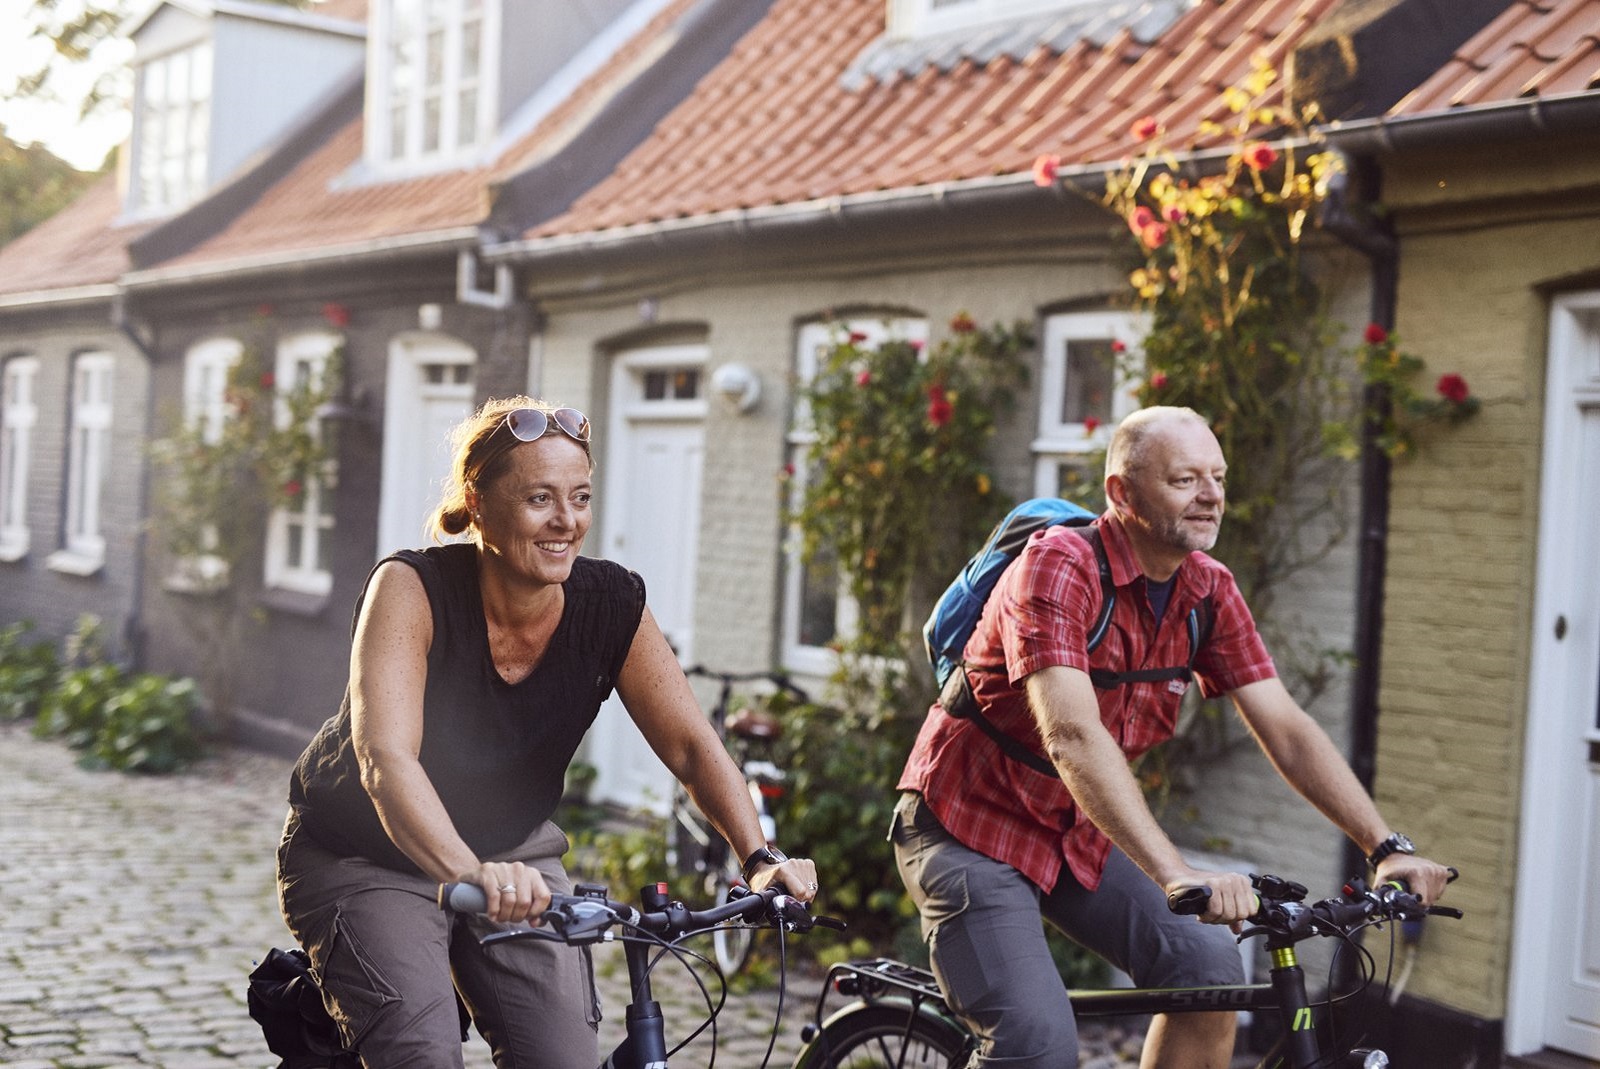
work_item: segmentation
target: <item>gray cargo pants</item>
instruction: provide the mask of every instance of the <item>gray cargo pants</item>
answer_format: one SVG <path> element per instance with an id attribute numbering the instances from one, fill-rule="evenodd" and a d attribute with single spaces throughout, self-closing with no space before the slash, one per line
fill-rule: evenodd
<path id="1" fill-rule="evenodd" d="M 970 849 L 952 837 L 916 793 L 906 793 L 896 807 L 891 832 L 899 872 L 920 913 L 932 967 L 949 1004 L 981 1041 L 971 1069 L 1003 1066 L 1007 1069 L 1073 1069 L 1078 1063 L 1077 1032 L 1066 989 L 1051 956 L 1040 921 L 1041 916 L 1064 934 L 1124 971 L 1141 987 L 1180 987 L 1244 983 L 1243 966 L 1229 929 L 1170 913 L 1162 890 L 1114 847 L 1097 891 L 1087 891 L 1064 869 L 1055 889 L 1047 896 L 1012 867 Z"/>
<path id="2" fill-rule="evenodd" d="M 477 939 L 503 925 L 441 911 L 435 904 L 437 885 L 426 877 L 397 872 L 362 859 L 336 856 L 310 840 L 291 812 L 278 853 L 279 901 L 287 925 L 311 960 L 332 1016 L 369 1069 L 434 1069 L 464 1065 L 457 991 L 500 1069 L 593 1069 L 599 1062 L 597 1029 L 600 1016 L 589 951 L 542 940 L 521 940 L 484 950 Z M 494 860 L 519 860 L 541 872 L 552 893 L 570 893 L 571 883 L 559 861 L 569 844 L 560 829 L 548 821 L 519 846 Z"/>

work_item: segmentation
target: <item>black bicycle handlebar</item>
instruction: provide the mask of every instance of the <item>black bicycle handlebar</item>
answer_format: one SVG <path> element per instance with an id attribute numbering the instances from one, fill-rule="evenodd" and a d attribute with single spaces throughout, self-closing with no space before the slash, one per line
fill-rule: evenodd
<path id="1" fill-rule="evenodd" d="M 1416 920 L 1431 915 L 1460 918 L 1463 913 L 1450 907 L 1426 906 L 1402 882 L 1394 881 L 1372 889 L 1359 877 L 1349 880 L 1341 890 L 1341 895 L 1306 905 L 1302 902 L 1307 892 L 1305 886 L 1277 877 L 1251 874 L 1251 881 L 1257 892 L 1257 909 L 1245 922 L 1256 927 L 1244 935 L 1272 933 L 1298 940 L 1317 935 L 1347 935 L 1364 924 L 1385 920 Z M 1173 891 L 1168 897 L 1169 908 L 1179 915 L 1203 914 L 1211 898 L 1211 887 L 1199 886 Z M 1451 867 L 1449 878 L 1453 881 L 1460 873 Z"/>
<path id="2" fill-rule="evenodd" d="M 684 669 L 685 675 L 717 680 L 726 687 L 736 683 L 759 682 L 768 682 L 802 702 L 810 700 L 808 694 L 792 681 L 788 675 L 780 671 L 772 670 L 759 670 L 744 672 L 725 672 L 714 670 L 703 664 L 697 664 Z"/>
<path id="3" fill-rule="evenodd" d="M 607 898 L 603 887 L 580 884 L 575 895 L 554 894 L 550 905 L 531 929 L 513 929 L 486 937 L 485 942 L 508 938 L 540 938 L 577 945 L 599 942 L 615 924 L 671 940 L 693 931 L 704 930 L 734 919 L 759 919 L 770 926 L 781 926 L 790 931 L 806 932 L 819 923 L 827 927 L 842 926 L 831 918 L 812 916 L 805 904 L 778 886 L 731 895 L 728 901 L 695 911 L 680 902 L 667 900 L 665 883 L 646 889 L 646 897 L 658 901 L 663 908 L 642 911 L 629 904 Z M 481 887 L 470 883 L 447 883 L 439 886 L 438 907 L 458 912 L 483 913 L 487 908 L 487 896 Z"/>

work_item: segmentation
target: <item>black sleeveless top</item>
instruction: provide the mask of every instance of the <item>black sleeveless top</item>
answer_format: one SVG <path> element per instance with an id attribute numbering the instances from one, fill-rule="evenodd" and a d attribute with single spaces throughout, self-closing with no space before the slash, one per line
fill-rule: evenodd
<path id="1" fill-rule="evenodd" d="M 517 684 L 505 683 L 493 664 L 477 575 L 477 547 L 463 543 L 399 552 L 390 557 L 417 569 L 433 613 L 433 636 L 428 658 L 420 761 L 459 834 L 480 859 L 514 847 L 551 816 L 561 797 L 566 769 L 620 671 L 644 610 L 644 584 L 636 574 L 613 562 L 578 557 L 566 582 L 564 612 L 541 663 Z M 359 856 L 403 872 L 420 871 L 390 840 L 361 781 L 351 739 L 351 699 L 348 686 L 338 712 L 324 724 L 298 761 L 291 778 L 289 801 L 305 831 L 324 847 L 343 856 Z"/>

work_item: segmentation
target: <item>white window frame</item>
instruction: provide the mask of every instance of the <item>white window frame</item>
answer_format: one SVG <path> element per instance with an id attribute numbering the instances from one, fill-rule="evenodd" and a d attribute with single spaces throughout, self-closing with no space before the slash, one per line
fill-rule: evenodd
<path id="1" fill-rule="evenodd" d="M 72 363 L 72 392 L 69 419 L 67 493 L 62 548 L 50 556 L 46 566 L 58 571 L 79 575 L 92 575 L 104 567 L 106 544 L 102 526 L 104 493 L 111 457 L 115 358 L 110 352 L 96 351 L 77 354 Z"/>
<path id="2" fill-rule="evenodd" d="M 1148 317 L 1135 313 L 1100 311 L 1060 313 L 1047 316 L 1043 324 L 1037 435 L 1030 446 L 1035 457 L 1034 496 L 1055 496 L 1062 484 L 1062 467 L 1083 467 L 1091 457 L 1106 450 L 1116 424 L 1140 406 L 1123 369 L 1143 366 L 1141 340 L 1147 331 Z M 1091 431 L 1083 421 L 1066 421 L 1060 418 L 1068 379 L 1067 346 L 1074 341 L 1104 341 L 1120 343 L 1124 349 L 1113 377 L 1109 417 Z"/>
<path id="3" fill-rule="evenodd" d="M 331 495 L 337 484 L 337 462 L 330 460 L 322 472 L 308 472 L 297 505 L 275 508 L 269 518 L 265 558 L 265 583 L 267 588 L 325 598 L 331 591 L 333 578 L 328 559 L 334 526 Z M 279 342 L 276 357 L 275 378 L 280 394 L 286 394 L 307 377 L 314 384 L 320 384 L 343 338 L 325 331 L 289 336 Z M 281 398 L 276 408 L 280 427 L 285 425 L 290 413 Z M 321 425 L 315 425 L 312 433 L 321 434 Z"/>
<path id="4" fill-rule="evenodd" d="M 191 347 L 185 355 L 183 395 L 183 418 L 186 427 L 199 430 L 202 442 L 211 446 L 220 441 L 227 423 L 236 413 L 227 396 L 228 379 L 243 355 L 243 344 L 236 339 L 223 337 L 204 340 Z M 202 552 L 173 561 L 173 571 L 166 579 L 166 588 L 177 591 L 210 591 L 225 586 L 230 580 L 228 560 L 213 552 Z M 200 532 L 200 542 L 209 550 L 215 548 L 218 536 L 214 528 Z"/>
<path id="5" fill-rule="evenodd" d="M 842 321 L 810 322 L 801 326 L 796 339 L 795 381 L 802 390 L 818 373 L 822 352 L 852 332 L 864 335 L 863 346 L 870 348 L 892 340 L 928 343 L 928 320 L 914 317 L 871 318 L 862 316 Z M 802 596 L 806 564 L 802 554 L 802 536 L 797 526 L 791 525 L 785 540 L 781 638 L 783 663 L 791 672 L 828 676 L 838 665 L 838 654 L 829 647 L 802 644 Z M 804 397 L 796 393 L 793 418 L 787 437 L 787 461 L 794 472 L 789 481 L 789 507 L 799 506 L 808 478 L 806 456 L 817 438 Z M 859 609 L 844 587 L 842 574 L 835 607 L 834 634 L 843 640 L 856 632 Z"/>
<path id="6" fill-rule="evenodd" d="M 368 51 L 366 160 L 385 175 L 421 173 L 472 163 L 495 137 L 499 73 L 498 50 L 500 15 L 499 0 L 382 0 L 374 7 L 372 39 Z M 477 75 L 465 72 L 464 54 L 473 34 L 477 35 Z M 430 103 L 436 105 L 437 144 L 427 145 Z M 435 72 L 429 72 L 430 46 L 437 43 L 441 52 Z M 463 98 L 471 93 L 471 105 L 463 108 Z"/>
<path id="7" fill-rule="evenodd" d="M 208 39 L 142 62 L 136 73 L 137 81 L 133 171 L 131 182 L 138 214 L 153 214 L 174 211 L 198 200 L 208 188 L 211 106 L 214 86 L 214 52 Z M 181 97 L 170 91 L 175 74 L 186 83 Z M 153 101 L 152 87 L 158 78 L 162 87 L 159 98 Z"/>
<path id="8" fill-rule="evenodd" d="M 1106 0 L 889 0 L 889 37 L 900 39 L 934 36 L 1013 19 L 1023 18 L 1092 5 L 1106 6 Z"/>
<path id="9" fill-rule="evenodd" d="M 0 561 L 16 561 L 26 556 L 32 543 L 28 522 L 28 495 L 33 429 L 37 425 L 38 411 L 36 396 L 39 362 L 38 357 L 19 355 L 6 360 L 0 373 Z"/>

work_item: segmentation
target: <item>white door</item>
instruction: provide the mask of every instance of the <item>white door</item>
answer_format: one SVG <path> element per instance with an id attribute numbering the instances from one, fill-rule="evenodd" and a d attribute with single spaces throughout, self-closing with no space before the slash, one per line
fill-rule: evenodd
<path id="1" fill-rule="evenodd" d="M 439 502 L 452 457 L 449 432 L 473 410 L 475 352 L 456 340 L 432 335 L 406 335 L 391 343 L 384 411 L 383 463 L 377 552 L 379 559 L 398 549 L 428 545 L 423 526 Z"/>
<path id="2" fill-rule="evenodd" d="M 604 503 L 605 523 L 597 554 L 630 567 L 644 579 L 649 609 L 685 665 L 692 658 L 698 538 L 705 431 L 705 348 L 700 346 L 669 346 L 619 354 L 613 367 L 605 460 L 597 480 Z M 589 738 L 588 758 L 598 771 L 593 791 L 598 800 L 665 813 L 672 780 L 634 725 L 615 694 L 602 709 Z"/>
<path id="3" fill-rule="evenodd" d="M 1553 312 L 1547 397 L 1539 557 L 1521 847 L 1508 1046 L 1515 1054 L 1550 1047 L 1600 1059 L 1600 549 L 1600 292 L 1558 300 Z"/>

